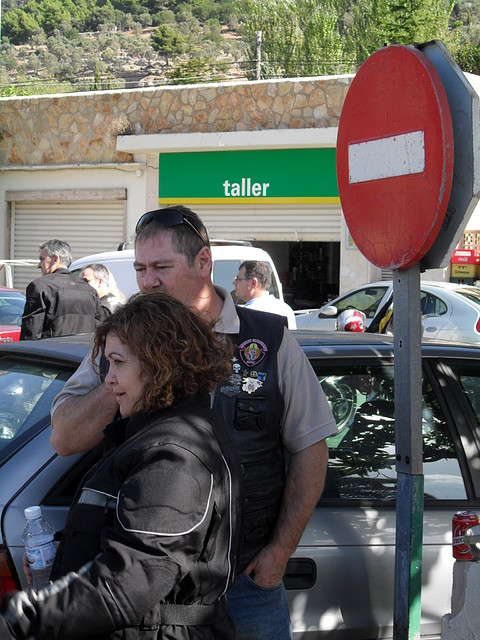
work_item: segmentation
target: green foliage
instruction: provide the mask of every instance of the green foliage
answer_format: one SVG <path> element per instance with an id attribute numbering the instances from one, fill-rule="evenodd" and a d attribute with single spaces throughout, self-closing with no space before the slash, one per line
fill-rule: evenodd
<path id="1" fill-rule="evenodd" d="M 215 2 L 215 0 L 191 0 L 191 7 L 192 13 L 199 21 L 204 22 L 209 19 L 217 17 L 218 11 L 218 3 Z"/>
<path id="2" fill-rule="evenodd" d="M 166 23 L 169 24 L 175 24 L 176 20 L 175 15 L 171 10 L 165 10 L 167 9 L 159 11 L 152 16 L 152 22 L 155 26 Z"/>
<path id="3" fill-rule="evenodd" d="M 425 42 L 435 39 L 446 41 L 449 35 L 449 21 L 454 5 L 453 0 L 447 6 L 444 0 L 387 0 L 383 5 L 380 15 L 380 25 L 385 35 L 386 44 L 412 44 Z"/>
<path id="4" fill-rule="evenodd" d="M 457 34 L 451 17 L 455 0 L 358 0 L 351 2 L 343 0 L 240 0 L 241 31 L 248 50 L 248 56 L 253 65 L 255 58 L 255 32 L 262 31 L 262 77 L 290 77 L 301 74 L 312 75 L 352 72 L 370 55 L 385 44 L 412 44 L 438 39 L 454 49 L 457 43 Z"/>
<path id="5" fill-rule="evenodd" d="M 207 40 L 215 45 L 218 50 L 221 46 L 222 40 L 221 30 L 221 26 L 218 20 L 214 18 L 210 18 L 205 22 L 204 29 L 203 38 L 201 39 Z"/>
<path id="6" fill-rule="evenodd" d="M 8 37 L 11 42 L 15 44 L 22 44 L 27 42 L 31 38 L 35 31 L 39 29 L 39 25 L 34 17 L 21 9 L 14 9 L 2 17 L 2 36 Z"/>
<path id="7" fill-rule="evenodd" d="M 120 21 L 121 17 L 115 10 L 110 0 L 108 0 L 101 6 L 94 6 L 87 15 L 84 21 L 84 28 L 88 31 L 99 31 L 101 26 L 105 24 L 111 24 L 116 25 Z"/>
<path id="8" fill-rule="evenodd" d="M 352 57 L 349 52 L 346 40 L 340 30 L 341 25 L 339 3 L 335 0 L 291 0 L 287 3 L 282 0 L 242 0 L 240 6 L 241 32 L 248 48 L 248 56 L 253 66 L 255 59 L 255 32 L 262 31 L 261 56 L 261 77 L 293 77 L 301 75 L 320 75 L 346 72 L 352 70 Z"/>
<path id="9" fill-rule="evenodd" d="M 289 2 L 282 0 L 242 0 L 239 6 L 242 23 L 240 30 L 248 48 L 248 56 L 252 64 L 252 70 L 255 59 L 255 32 L 262 31 L 261 55 L 262 61 L 262 77 L 280 77 L 297 75 L 297 61 L 300 56 L 303 38 L 295 6 L 295 1 Z"/>
<path id="10" fill-rule="evenodd" d="M 303 60 L 301 65 L 302 75 L 306 76 L 335 74 L 349 72 L 352 68 L 351 60 L 346 55 L 346 44 L 339 31 L 339 13 L 336 4 L 333 0 L 327 0 L 321 5 L 315 0 L 299 0 L 297 4 L 298 18 L 303 37 L 301 52 Z"/>
<path id="11" fill-rule="evenodd" d="M 151 36 L 151 44 L 154 49 L 164 55 L 168 66 L 170 56 L 177 55 L 186 52 L 186 43 L 185 39 L 178 29 L 168 24 L 165 23 L 160 25 L 153 32 Z"/>
<path id="12" fill-rule="evenodd" d="M 40 24 L 47 35 L 51 35 L 64 23 L 70 24 L 70 15 L 67 9 L 65 8 L 60 0 L 43 0 L 40 15 Z"/>
<path id="13" fill-rule="evenodd" d="M 339 13 L 339 29 L 345 41 L 345 48 L 350 58 L 356 62 L 356 66 L 360 66 L 365 61 L 367 57 L 380 48 L 385 44 L 385 36 L 381 22 L 383 15 L 384 0 L 358 0 L 346 10 Z"/>
<path id="14" fill-rule="evenodd" d="M 224 63 L 199 56 L 201 57 L 192 57 L 185 61 L 177 63 L 167 75 L 172 84 L 195 84 L 215 82 L 221 82 L 225 77 L 226 67 Z"/>
<path id="15" fill-rule="evenodd" d="M 0 0 L 2 4 L 2 54 L 0 58 L 0 71 L 31 90 L 32 77 L 44 84 L 38 91 L 49 90 L 59 80 L 63 89 L 72 88 L 83 90 L 122 86 L 126 79 L 133 84 L 143 74 L 179 83 L 208 82 L 227 77 L 229 64 L 217 62 L 221 57 L 237 61 L 249 79 L 255 78 L 255 32 L 262 32 L 261 78 L 307 76 L 355 72 L 368 56 L 386 44 L 396 43 L 409 44 L 436 39 L 443 41 L 465 71 L 480 73 L 479 55 L 480 41 L 480 0 L 237 0 L 199 0 Z M 225 38 L 225 26 L 235 30 L 236 37 Z M 149 34 L 143 28 L 150 25 L 158 27 Z"/>
<path id="16" fill-rule="evenodd" d="M 477 44 L 465 43 L 458 47 L 455 56 L 456 61 L 462 70 L 462 71 L 480 75 L 480 46 Z"/>
<path id="17" fill-rule="evenodd" d="M 99 63 L 97 59 L 95 62 L 94 77 L 92 82 L 90 86 L 90 90 L 93 91 L 97 90 L 101 90 L 102 86 L 101 81 L 101 77 L 99 67 Z"/>

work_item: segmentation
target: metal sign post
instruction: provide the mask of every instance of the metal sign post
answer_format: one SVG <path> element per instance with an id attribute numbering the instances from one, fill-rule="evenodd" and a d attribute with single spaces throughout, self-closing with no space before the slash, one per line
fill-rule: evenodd
<path id="1" fill-rule="evenodd" d="M 421 342 L 420 271 L 418 263 L 405 271 L 395 270 L 393 276 L 395 356 L 394 362 L 397 490 L 395 596 L 394 601 L 394 640 L 420 639 L 422 542 L 423 528 L 423 483 L 422 398 Z"/>

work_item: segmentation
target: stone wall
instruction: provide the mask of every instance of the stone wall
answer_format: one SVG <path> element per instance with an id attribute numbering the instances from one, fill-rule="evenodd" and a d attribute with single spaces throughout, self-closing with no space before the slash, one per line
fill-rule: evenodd
<path id="1" fill-rule="evenodd" d="M 132 161 L 130 154 L 116 151 L 116 135 L 135 134 L 251 131 L 271 129 L 321 128 L 338 126 L 341 110 L 352 76 L 300 79 L 138 89 L 132 90 L 78 93 L 50 96 L 0 99 L 0 167 L 18 166 L 88 164 Z"/>

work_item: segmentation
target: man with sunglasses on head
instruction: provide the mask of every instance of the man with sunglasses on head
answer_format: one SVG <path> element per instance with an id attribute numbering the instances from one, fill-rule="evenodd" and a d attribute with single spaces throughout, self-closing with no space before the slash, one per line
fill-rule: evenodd
<path id="1" fill-rule="evenodd" d="M 237 562 L 237 578 L 228 593 L 229 612 L 234 621 L 237 640 L 287 640 L 293 636 L 282 578 L 289 558 L 296 548 L 303 531 L 322 491 L 328 458 L 326 438 L 337 431 L 330 409 L 317 378 L 306 357 L 288 330 L 282 316 L 235 306 L 229 293 L 211 282 L 212 259 L 207 232 L 200 218 L 193 211 L 177 206 L 146 213 L 137 222 L 134 265 L 140 290 L 145 291 L 157 287 L 190 306 L 215 325 L 215 330 L 233 341 L 235 348 L 230 378 L 217 386 L 213 403 L 236 446 L 243 467 L 245 492 L 243 544 Z M 94 371 L 88 356 L 54 401 L 52 408 L 52 444 L 61 456 L 89 450 L 102 440 L 104 427 L 113 419 L 118 405 L 108 387 Z M 286 474 L 285 451 L 289 458 Z"/>

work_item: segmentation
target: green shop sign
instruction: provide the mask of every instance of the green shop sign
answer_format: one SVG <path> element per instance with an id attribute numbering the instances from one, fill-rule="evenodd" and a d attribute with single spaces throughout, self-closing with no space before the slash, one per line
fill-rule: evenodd
<path id="1" fill-rule="evenodd" d="M 336 148 L 307 148 L 303 149 L 290 149 L 159 153 L 159 204 L 194 204 L 287 203 L 304 204 L 313 203 L 340 204 L 336 175 Z"/>

